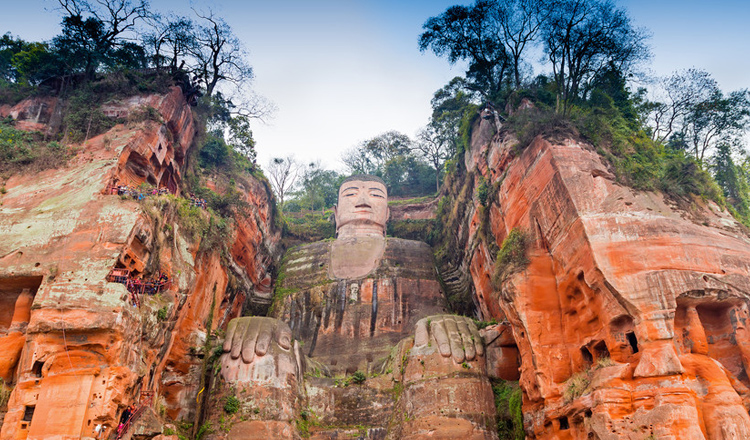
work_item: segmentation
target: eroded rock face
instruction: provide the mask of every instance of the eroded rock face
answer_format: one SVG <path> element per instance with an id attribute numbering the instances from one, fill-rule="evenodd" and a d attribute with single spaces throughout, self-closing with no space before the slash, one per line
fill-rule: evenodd
<path id="1" fill-rule="evenodd" d="M 201 379 L 205 341 L 211 331 L 224 325 L 241 312 L 246 299 L 254 296 L 254 286 L 264 286 L 277 258 L 278 231 L 274 229 L 267 191 L 255 193 L 261 185 L 249 178 L 242 187 L 250 216 L 240 222 L 242 231 L 229 238 L 228 248 L 244 249 L 244 261 L 225 265 L 217 249 L 201 248 L 200 237 L 186 235 L 177 222 L 175 209 L 158 209 L 177 200 L 164 195 L 163 204 L 144 204 L 112 194 L 112 184 L 136 186 L 143 182 L 155 184 L 178 196 L 182 162 L 194 136 L 193 118 L 178 88 L 164 96 L 133 97 L 109 110 L 123 116 L 146 105 L 155 108 L 162 121 L 148 120 L 137 124 L 119 125 L 103 135 L 91 138 L 67 166 L 32 175 L 12 176 L 5 184 L 7 193 L 0 196 L 0 336 L 0 375 L 13 389 L 0 433 L 0 439 L 50 438 L 73 439 L 96 437 L 96 428 L 104 425 L 102 439 L 114 432 L 124 408 L 134 403 L 160 408 L 172 419 L 194 420 Z M 156 295 L 139 295 L 137 303 L 124 284 L 107 281 L 111 270 L 116 267 L 129 272 L 132 277 L 148 277 L 159 271 L 170 273 L 170 287 Z M 46 100 L 39 117 L 33 115 L 34 102 L 24 103 L 10 114 L 22 118 L 17 127 L 45 128 L 24 123 L 33 116 L 32 123 L 45 122 Z"/>
<path id="2" fill-rule="evenodd" d="M 750 241 L 744 229 L 717 205 L 694 200 L 690 209 L 681 209 L 658 193 L 638 192 L 618 184 L 592 148 L 573 140 L 551 142 L 538 138 L 519 154 L 514 152 L 514 138 L 502 136 L 491 137 L 492 131 L 483 120 L 475 131 L 472 151 L 467 153 L 468 179 L 481 174 L 493 188 L 492 197 L 485 209 L 469 208 L 462 226 L 470 231 L 464 244 L 471 269 L 473 295 L 485 320 L 492 317 L 511 326 L 521 361 L 520 381 L 524 392 L 525 428 L 530 438 L 635 438 L 745 438 L 750 430 L 748 414 L 747 332 L 746 325 L 750 285 Z M 492 250 L 499 247 L 514 227 L 526 233 L 530 264 L 492 285 L 496 262 Z M 479 231 L 490 231 L 493 244 L 481 240 Z"/>

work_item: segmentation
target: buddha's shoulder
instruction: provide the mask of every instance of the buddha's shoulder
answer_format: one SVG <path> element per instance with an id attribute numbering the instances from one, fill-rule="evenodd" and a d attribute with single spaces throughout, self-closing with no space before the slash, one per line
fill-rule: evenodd
<path id="1" fill-rule="evenodd" d="M 279 276 L 283 282 L 282 284 L 291 286 L 313 284 L 317 282 L 323 282 L 327 279 L 331 242 L 329 241 L 319 241 L 297 246 L 288 250 L 284 256 Z"/>
<path id="2" fill-rule="evenodd" d="M 398 272 L 399 275 L 409 278 L 415 278 L 434 279 L 435 275 L 434 262 L 431 248 L 426 242 L 388 237 L 386 244 L 385 252 L 378 269 L 384 276 L 386 272 Z"/>
<path id="3" fill-rule="evenodd" d="M 416 254 L 431 254 L 431 248 L 427 243 L 420 241 L 404 239 L 400 238 L 388 237 L 386 243 L 386 254 L 394 254 L 394 256 Z"/>

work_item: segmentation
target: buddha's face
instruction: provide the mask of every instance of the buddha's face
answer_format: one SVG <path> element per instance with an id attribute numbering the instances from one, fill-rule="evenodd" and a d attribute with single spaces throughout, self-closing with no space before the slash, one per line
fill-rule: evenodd
<path id="1" fill-rule="evenodd" d="M 353 229 L 355 234 L 360 227 L 363 233 L 376 229 L 384 235 L 386 222 L 389 214 L 387 199 L 387 190 L 382 183 L 375 181 L 352 180 L 344 183 L 339 189 L 338 204 L 334 209 L 337 231 L 344 226 Z"/>

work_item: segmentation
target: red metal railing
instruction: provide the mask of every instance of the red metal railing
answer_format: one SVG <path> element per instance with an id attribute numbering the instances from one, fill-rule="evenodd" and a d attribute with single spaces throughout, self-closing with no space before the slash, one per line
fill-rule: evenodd
<path id="1" fill-rule="evenodd" d="M 118 426 L 117 434 L 116 438 L 119 439 L 128 431 L 137 418 L 145 409 L 151 405 L 153 397 L 153 392 L 141 392 L 139 405 L 133 413 L 131 413 L 127 420 L 122 424 Z"/>
<path id="2" fill-rule="evenodd" d="M 145 280 L 133 276 L 128 269 L 112 269 L 107 277 L 107 281 L 116 283 L 125 284 L 127 289 L 131 294 L 131 298 L 135 306 L 140 306 L 140 300 L 139 296 L 144 294 L 153 295 L 167 290 L 171 288 L 171 281 L 167 273 L 159 272 L 155 278 L 149 280 Z"/>

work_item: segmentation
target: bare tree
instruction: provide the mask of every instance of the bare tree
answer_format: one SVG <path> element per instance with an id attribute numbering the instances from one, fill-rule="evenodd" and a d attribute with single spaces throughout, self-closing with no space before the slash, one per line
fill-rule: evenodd
<path id="1" fill-rule="evenodd" d="M 62 26 L 62 33 L 52 40 L 60 55 L 61 62 L 65 64 L 68 70 L 83 70 L 87 78 L 92 78 L 102 64 L 112 66 L 123 65 L 145 65 L 145 54 L 142 47 L 138 44 L 138 24 L 151 18 L 152 14 L 147 0 L 98 0 L 91 2 L 84 0 L 58 0 L 63 15 Z"/>
<path id="2" fill-rule="evenodd" d="M 696 159 L 702 163 L 707 159 L 707 153 L 714 150 L 720 144 L 732 145 L 741 143 L 750 123 L 750 93 L 746 90 L 731 92 L 726 98 L 721 91 L 717 91 L 708 99 L 696 105 L 687 117 L 684 130 L 687 139 L 690 143 Z"/>
<path id="3" fill-rule="evenodd" d="M 430 123 L 418 132 L 417 137 L 417 142 L 413 143 L 411 148 L 431 164 L 436 172 L 435 178 L 436 192 L 440 190 L 440 176 L 443 165 L 455 152 L 454 141 L 450 133 L 445 133 L 437 123 Z"/>
<path id="4" fill-rule="evenodd" d="M 675 72 L 670 76 L 661 80 L 657 86 L 655 102 L 649 103 L 650 111 L 648 121 L 652 128 L 652 139 L 659 142 L 665 142 L 675 133 L 681 131 L 686 122 L 686 118 L 690 115 L 695 107 L 708 100 L 719 91 L 718 84 L 707 71 L 692 68 L 683 71 Z"/>
<path id="5" fill-rule="evenodd" d="M 277 157 L 270 160 L 267 167 L 266 173 L 269 177 L 270 183 L 275 195 L 279 202 L 279 206 L 283 207 L 285 197 L 294 186 L 299 176 L 302 165 L 292 156 L 288 156 L 284 158 Z"/>
<path id="6" fill-rule="evenodd" d="M 247 55 L 240 41 L 233 32 L 228 24 L 222 19 L 216 16 L 211 12 L 204 14 L 195 11 L 196 15 L 202 20 L 196 31 L 195 38 L 197 43 L 191 52 L 195 60 L 195 72 L 207 95 L 211 97 L 220 81 L 226 81 L 239 86 L 253 79 L 253 72 L 246 60 Z"/>
<path id="7" fill-rule="evenodd" d="M 107 26 L 102 39 L 114 43 L 128 33 L 133 31 L 138 22 L 152 17 L 148 0 L 96 0 L 92 3 L 86 0 L 58 0 L 61 9 L 70 17 L 90 15 Z M 125 39 L 134 40 L 135 35 Z"/>
<path id="8" fill-rule="evenodd" d="M 180 59 L 184 64 L 196 45 L 194 24 L 190 18 L 179 16 L 169 16 L 165 18 L 159 17 L 155 17 L 152 31 L 145 35 L 143 39 L 145 44 L 153 51 L 153 59 L 154 65 L 159 69 L 165 60 L 169 66 L 172 73 L 176 71 L 180 64 Z"/>
<path id="9" fill-rule="evenodd" d="M 277 110 L 277 105 L 265 97 L 245 88 L 240 94 L 241 97 L 236 105 L 232 108 L 232 114 L 242 117 L 259 120 L 265 123 L 267 119 L 272 118 Z"/>
<path id="10" fill-rule="evenodd" d="M 552 2 L 548 0 L 493 0 L 488 2 L 493 6 L 487 9 L 491 12 L 488 17 L 496 23 L 492 26 L 497 34 L 498 39 L 504 45 L 511 61 L 513 73 L 514 87 L 521 87 L 521 69 L 522 57 L 527 47 L 535 41 L 542 23 L 546 20 L 551 10 L 547 4 Z"/>

